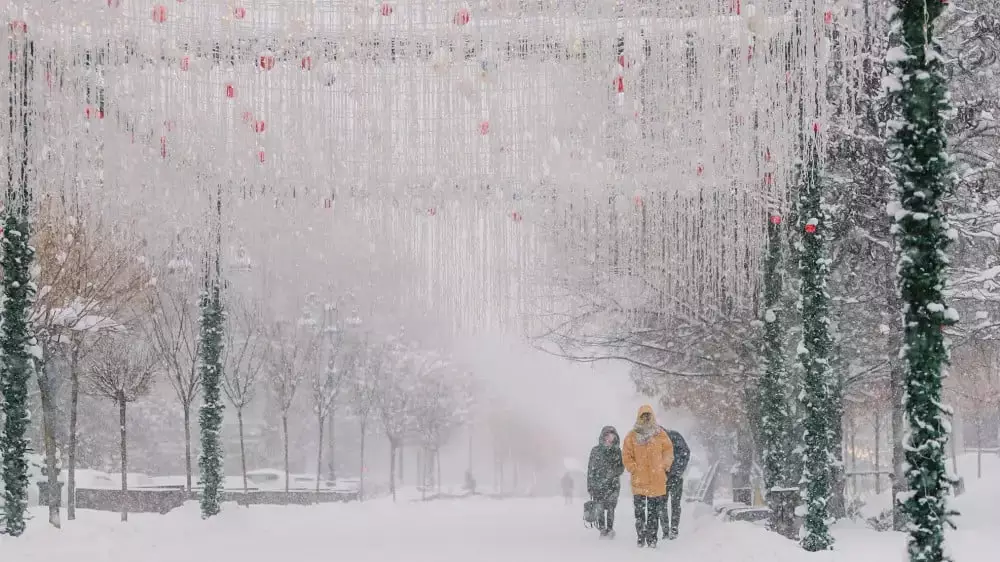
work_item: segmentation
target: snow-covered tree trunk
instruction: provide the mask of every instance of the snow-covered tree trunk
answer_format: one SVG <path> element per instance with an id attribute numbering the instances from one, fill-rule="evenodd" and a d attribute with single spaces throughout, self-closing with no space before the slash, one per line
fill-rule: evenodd
<path id="1" fill-rule="evenodd" d="M 829 260 L 826 255 L 824 229 L 829 225 L 824 213 L 822 186 L 819 167 L 818 125 L 813 125 L 814 136 L 805 143 L 805 165 L 802 171 L 798 202 L 799 241 L 800 306 L 802 318 L 802 336 L 797 353 L 803 376 L 801 401 L 804 412 L 804 439 L 801 484 L 805 515 L 802 545 L 806 551 L 828 550 L 834 544 L 828 525 L 832 470 L 835 461 L 830 449 L 833 436 L 830 401 L 832 396 L 828 359 L 831 341 L 829 331 L 827 279 Z"/>
<path id="2" fill-rule="evenodd" d="M 221 392 L 224 316 L 221 294 L 220 280 L 216 277 L 208 285 L 202 297 L 201 311 L 200 358 L 199 365 L 203 399 L 199 417 L 201 438 L 201 452 L 199 460 L 199 466 L 201 474 L 202 490 L 200 505 L 203 519 L 220 514 L 223 489 L 223 464 L 224 454 L 221 441 L 222 418 L 224 409 Z"/>
<path id="3" fill-rule="evenodd" d="M 893 43 L 885 59 L 891 70 L 885 84 L 893 95 L 898 116 L 890 123 L 889 157 L 897 182 L 897 200 L 889 205 L 896 242 L 898 283 L 903 303 L 905 408 L 911 426 L 905 449 L 906 475 L 910 490 L 903 502 L 909 534 L 908 550 L 911 562 L 939 562 L 946 559 L 944 551 L 944 526 L 951 514 L 945 503 L 953 481 L 946 474 L 945 453 L 949 429 L 945 418 L 951 413 L 941 404 L 943 371 L 948 357 L 943 328 L 957 320 L 957 312 L 945 306 L 943 293 L 948 262 L 945 251 L 952 236 L 943 204 L 953 182 L 951 160 L 947 153 L 946 118 L 951 109 L 944 64 L 934 25 L 948 4 L 934 0 L 896 0 L 890 17 Z"/>

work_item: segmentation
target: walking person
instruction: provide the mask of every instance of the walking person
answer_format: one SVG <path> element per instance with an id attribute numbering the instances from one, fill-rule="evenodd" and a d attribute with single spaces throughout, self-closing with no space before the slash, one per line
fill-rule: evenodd
<path id="1" fill-rule="evenodd" d="M 661 519 L 663 538 L 672 540 L 677 538 L 683 498 L 684 474 L 690 458 L 690 450 L 684 438 L 679 432 L 667 429 L 666 433 L 672 444 L 674 453 L 674 460 L 667 474 L 667 499 L 664 504 L 661 514 Z"/>
<path id="2" fill-rule="evenodd" d="M 573 479 L 569 472 L 566 472 L 561 480 L 561 484 L 563 493 L 565 499 L 565 503 L 568 505 L 572 503 L 572 500 L 574 484 Z"/>
<path id="3" fill-rule="evenodd" d="M 656 422 L 651 405 L 644 405 L 639 409 L 635 426 L 625 437 L 622 452 L 624 465 L 630 474 L 634 504 L 638 547 L 655 548 L 657 544 L 659 523 L 667 491 L 667 475 L 673 463 L 673 446 L 665 431 Z"/>
<path id="4" fill-rule="evenodd" d="M 620 478 L 624 471 L 619 434 L 613 426 L 605 426 L 601 431 L 597 447 L 593 447 L 589 457 L 587 477 L 587 489 L 592 501 L 598 503 L 598 518 L 596 524 L 602 538 L 613 538 L 615 513 L 620 492 Z"/>

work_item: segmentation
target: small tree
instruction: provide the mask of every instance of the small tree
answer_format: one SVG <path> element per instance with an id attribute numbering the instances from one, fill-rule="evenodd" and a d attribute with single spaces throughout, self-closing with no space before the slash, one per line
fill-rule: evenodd
<path id="1" fill-rule="evenodd" d="M 360 433 L 360 446 L 359 450 L 360 468 L 359 499 L 363 500 L 364 496 L 365 466 L 365 451 L 366 437 L 372 415 L 376 413 L 377 409 L 378 385 L 384 361 L 384 349 L 380 346 L 370 346 L 366 341 L 363 347 L 364 358 L 363 363 L 357 371 L 357 376 L 352 382 L 350 410 L 358 422 Z"/>
<path id="2" fill-rule="evenodd" d="M 426 460 L 425 481 L 432 467 L 437 466 L 437 482 L 440 487 L 440 470 L 439 453 L 441 448 L 447 441 L 454 429 L 462 424 L 471 399 L 470 387 L 465 380 L 461 379 L 455 369 L 450 369 L 446 363 L 438 361 L 430 365 L 420 373 L 419 379 L 415 381 L 413 404 L 413 426 L 415 434 L 420 437 Z"/>
<path id="3" fill-rule="evenodd" d="M 283 453 L 285 476 L 285 488 L 286 494 L 290 489 L 289 437 L 288 418 L 298 389 L 307 373 L 312 367 L 316 354 L 316 336 L 312 324 L 304 319 L 294 323 L 276 322 L 272 330 L 270 340 L 271 381 L 278 400 L 282 423 Z"/>
<path id="4" fill-rule="evenodd" d="M 979 340 L 955 355 L 955 371 L 949 378 L 949 390 L 957 398 L 961 411 L 970 418 L 975 431 L 977 454 L 977 479 L 982 477 L 982 454 L 984 431 L 990 418 L 1000 415 L 1000 347 L 995 340 Z"/>
<path id="5" fill-rule="evenodd" d="M 123 522 L 128 520 L 127 483 L 128 468 L 127 455 L 127 405 L 148 394 L 154 381 L 155 355 L 145 350 L 139 342 L 121 337 L 110 337 L 97 344 L 88 365 L 86 392 L 91 395 L 108 399 L 114 402 L 119 408 L 120 437 L 121 485 L 121 518 Z"/>
<path id="6" fill-rule="evenodd" d="M 396 498 L 396 485 L 397 451 L 401 448 L 403 440 L 412 427 L 412 401 L 415 395 L 413 382 L 417 380 L 420 372 L 429 361 L 429 357 L 419 357 L 414 350 L 401 345 L 393 345 L 388 348 L 388 363 L 381 372 L 375 390 L 376 412 L 380 420 L 389 444 L 390 476 L 390 491 L 395 502 Z"/>
<path id="7" fill-rule="evenodd" d="M 225 332 L 226 343 L 223 347 L 224 365 L 222 387 L 228 399 L 236 411 L 240 444 L 241 468 L 244 492 L 248 491 L 247 468 L 244 429 L 244 410 L 255 398 L 259 376 L 265 364 L 266 347 L 261 325 L 262 319 L 258 311 L 252 308 L 246 302 L 235 302 L 229 305 L 231 313 L 225 317 L 229 324 Z"/>
<path id="8" fill-rule="evenodd" d="M 191 443 L 191 411 L 201 385 L 201 373 L 198 367 L 200 349 L 198 313 L 194 288 L 181 283 L 171 287 L 161 283 L 151 295 L 150 305 L 154 311 L 147 326 L 153 348 L 163 366 L 183 412 L 185 451 L 186 489 L 191 492 L 193 481 Z"/>

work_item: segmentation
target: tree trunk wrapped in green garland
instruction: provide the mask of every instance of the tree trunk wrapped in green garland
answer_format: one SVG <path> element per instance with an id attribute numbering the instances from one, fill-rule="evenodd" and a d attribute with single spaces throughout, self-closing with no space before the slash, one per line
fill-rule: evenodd
<path id="1" fill-rule="evenodd" d="M 4 533 L 19 537 L 25 530 L 25 516 L 27 508 L 28 476 L 27 454 L 29 446 L 27 431 L 29 423 L 28 387 L 36 358 L 41 359 L 39 348 L 32 332 L 29 316 L 37 291 L 31 277 L 31 269 L 34 263 L 34 249 L 29 245 L 31 233 L 30 217 L 31 191 L 29 185 L 29 150 L 28 141 L 30 126 L 29 78 L 32 74 L 33 47 L 31 42 L 25 41 L 21 54 L 11 50 L 11 71 L 10 103 L 12 110 L 11 130 L 19 133 L 21 144 L 10 148 L 5 212 L 3 217 L 2 260 L 2 326 L 0 330 L 0 404 L 4 413 L 4 424 L 0 440 L 0 454 L 4 487 Z"/>
<path id="2" fill-rule="evenodd" d="M 814 125 L 815 136 L 806 144 L 806 161 L 799 192 L 798 205 L 800 236 L 799 260 L 800 288 L 800 306 L 802 318 L 802 337 L 796 353 L 803 373 L 801 401 L 804 415 L 803 431 L 804 435 L 801 484 L 805 515 L 802 545 L 806 551 L 828 550 L 834 542 L 828 527 L 828 505 L 831 488 L 832 467 L 835 461 L 830 450 L 833 434 L 830 403 L 832 392 L 829 376 L 830 329 L 828 316 L 829 298 L 827 291 L 827 279 L 829 260 L 826 254 L 823 230 L 829 221 L 825 220 L 819 167 L 818 125 Z"/>
<path id="3" fill-rule="evenodd" d="M 935 36 L 935 23 L 947 6 L 941 0 L 896 0 L 891 16 L 892 46 L 885 57 L 891 71 L 884 84 L 893 96 L 898 116 L 889 123 L 889 158 L 896 178 L 898 200 L 889 205 L 898 256 L 897 275 L 903 306 L 904 338 L 902 356 L 905 362 L 905 409 L 911 426 L 905 451 L 906 475 L 910 491 L 902 505 L 909 522 L 908 553 L 911 561 L 938 562 L 945 560 L 943 527 L 951 515 L 945 500 L 953 482 L 946 474 L 945 452 L 948 436 L 947 411 L 942 404 L 942 369 L 948 357 L 942 328 L 958 319 L 956 313 L 944 304 L 943 292 L 948 261 L 944 251 L 952 238 L 942 202 L 953 182 L 951 161 L 946 151 L 945 117 L 951 110 L 942 54 Z"/>
<path id="4" fill-rule="evenodd" d="M 209 282 L 201 299 L 200 342 L 200 364 L 203 395 L 203 404 L 200 411 L 201 453 L 199 464 L 203 489 L 201 497 L 201 508 L 203 519 L 220 514 L 223 488 L 223 453 L 220 435 L 224 406 L 221 395 L 222 360 L 223 342 L 222 336 L 224 317 L 221 295 L 220 281 L 217 277 Z"/>
<path id="5" fill-rule="evenodd" d="M 760 441 L 763 466 L 764 486 L 773 515 L 771 529 L 790 538 L 794 538 L 794 496 L 790 498 L 798 490 L 788 487 L 795 483 L 791 480 L 790 461 L 792 444 L 791 433 L 791 415 L 788 396 L 789 380 L 785 362 L 784 345 L 785 332 L 781 310 L 783 280 L 781 216 L 776 213 L 771 215 L 767 229 L 768 235 L 768 245 L 764 268 L 763 354 L 765 362 L 765 370 L 758 384 L 758 393 L 760 408 Z"/>

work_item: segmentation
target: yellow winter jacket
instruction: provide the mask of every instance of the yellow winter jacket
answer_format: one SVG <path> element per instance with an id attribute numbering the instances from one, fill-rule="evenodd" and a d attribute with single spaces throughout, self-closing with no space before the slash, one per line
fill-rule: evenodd
<path id="1" fill-rule="evenodd" d="M 627 434 L 624 440 L 622 452 L 624 466 L 631 475 L 632 495 L 654 497 L 665 496 L 667 492 L 667 474 L 674 461 L 673 445 L 666 433 L 657 423 L 651 406 L 645 405 L 639 409 L 635 428 Z M 644 433 L 649 437 L 644 437 L 637 432 L 640 427 L 639 417 L 644 413 L 650 413 L 649 431 Z"/>

